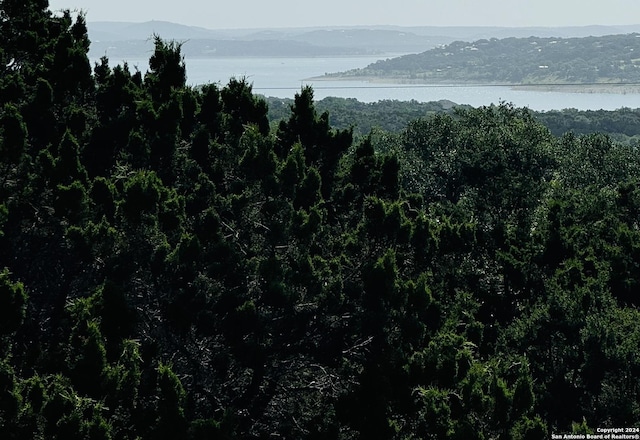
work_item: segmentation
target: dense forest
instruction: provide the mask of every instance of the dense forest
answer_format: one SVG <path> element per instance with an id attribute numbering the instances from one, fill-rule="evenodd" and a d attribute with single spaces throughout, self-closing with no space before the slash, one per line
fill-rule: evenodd
<path id="1" fill-rule="evenodd" d="M 493 83 L 516 84 L 549 84 L 640 83 L 640 34 L 631 34 L 576 38 L 544 38 L 534 37 L 524 38 L 484 39 L 471 42 L 458 41 L 417 54 L 412 54 L 376 62 L 364 68 L 328 75 L 348 77 L 376 77 L 391 78 L 408 82 L 437 83 Z"/>
<path id="2" fill-rule="evenodd" d="M 320 113 L 329 112 L 331 127 L 339 129 L 351 129 L 355 138 L 368 135 L 372 130 L 379 129 L 388 132 L 398 133 L 405 129 L 408 123 L 420 118 L 427 118 L 439 113 L 448 113 L 452 114 L 461 109 L 469 109 L 469 106 L 462 106 L 447 100 L 428 102 L 387 100 L 375 102 L 362 102 L 352 98 L 327 97 L 315 102 L 315 107 Z M 580 135 L 602 133 L 621 143 L 637 146 L 640 141 L 640 109 L 622 108 L 614 111 L 602 110 L 587 110 L 567 109 L 542 112 L 530 111 L 534 118 L 545 126 L 557 137 L 569 133 Z M 295 101 L 289 98 L 266 97 L 269 120 L 273 123 L 289 117 L 290 107 Z"/>
<path id="3" fill-rule="evenodd" d="M 363 102 L 353 98 L 327 97 L 314 102 L 314 107 L 319 114 L 328 113 L 330 126 L 335 129 L 350 129 L 355 139 L 367 136 L 373 129 L 380 129 L 390 132 L 399 132 L 406 128 L 408 123 L 417 119 L 424 118 L 440 113 L 453 113 L 458 105 L 447 100 L 428 102 L 389 100 L 383 100 L 376 102 Z M 264 97 L 268 107 L 268 117 L 271 124 L 276 124 L 290 117 L 291 107 L 295 102 L 293 98 Z"/>
<path id="4" fill-rule="evenodd" d="M 156 38 L 148 72 L 131 71 L 127 65 L 111 67 L 106 57 L 91 67 L 85 16 L 68 12 L 50 13 L 47 0 L 0 0 L 0 439 L 545 439 L 552 433 L 590 433 L 601 427 L 632 427 L 640 425 L 640 297 L 640 151 L 602 134 L 555 136 L 526 109 L 505 104 L 440 113 L 412 121 L 395 134 L 377 130 L 355 142 L 351 129 L 332 129 L 328 113 L 316 110 L 312 88 L 302 88 L 280 122 L 269 123 L 267 105 L 244 79 L 232 79 L 224 86 L 186 87 L 181 45 Z"/>

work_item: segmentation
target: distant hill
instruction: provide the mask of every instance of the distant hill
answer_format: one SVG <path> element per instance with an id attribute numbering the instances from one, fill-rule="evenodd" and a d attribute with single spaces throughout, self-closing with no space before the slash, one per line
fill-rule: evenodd
<path id="1" fill-rule="evenodd" d="M 143 23 L 95 22 L 88 24 L 90 39 L 92 43 L 90 56 L 95 58 L 106 54 L 117 59 L 128 57 L 138 58 L 146 56 L 153 48 L 152 35 L 159 35 L 165 39 L 184 42 L 183 51 L 188 57 L 240 56 L 330 56 L 391 55 L 419 52 L 451 41 L 448 37 L 418 35 L 401 29 L 335 28 L 265 29 L 227 30 L 212 30 L 159 21 L 151 21 Z"/>
<path id="2" fill-rule="evenodd" d="M 495 38 L 499 39 L 512 37 L 523 38 L 534 36 L 540 37 L 573 38 L 593 36 L 602 36 L 618 34 L 624 34 L 640 32 L 640 24 L 635 25 L 600 25 L 578 26 L 554 27 L 506 27 L 484 26 L 449 26 L 443 27 L 435 26 L 413 27 L 407 27 L 403 28 L 405 31 L 414 33 L 418 35 L 439 35 L 447 38 L 451 38 L 451 42 L 459 40 L 470 41 Z M 395 27 L 388 27 L 392 29 Z"/>
<path id="3" fill-rule="evenodd" d="M 163 36 L 168 39 L 174 39 L 178 40 L 187 39 L 217 39 L 226 37 L 224 33 L 199 27 L 189 26 L 170 22 L 153 20 L 148 22 L 138 23 L 116 22 L 92 22 L 88 23 L 89 37 L 93 43 L 108 41 L 145 40 L 149 39 L 154 33 Z"/>
<path id="4" fill-rule="evenodd" d="M 117 59 L 147 57 L 153 48 L 151 37 L 156 34 L 167 40 L 184 41 L 183 52 L 190 57 L 243 56 L 343 56 L 376 55 L 387 57 L 410 53 L 418 53 L 459 40 L 469 41 L 484 38 L 527 37 L 534 35 L 541 37 L 577 37 L 621 33 L 640 32 L 640 26 L 600 26 L 552 28 L 468 27 L 409 27 L 387 26 L 328 27 L 261 29 L 209 29 L 162 21 L 150 21 L 141 23 L 121 22 L 89 22 L 88 27 L 91 43 L 90 57 L 95 58 L 105 55 Z"/>
<path id="5" fill-rule="evenodd" d="M 531 37 L 527 38 L 483 39 L 471 43 L 459 41 L 420 53 L 379 61 L 364 68 L 327 76 L 381 78 L 404 82 L 427 83 L 474 83 L 539 84 L 561 84 L 640 83 L 640 33 L 629 34 L 576 38 L 549 38 Z"/>
<path id="6" fill-rule="evenodd" d="M 235 57 L 304 57 L 327 56 L 359 56 L 377 54 L 382 53 L 367 50 L 362 48 L 321 46 L 310 44 L 302 41 L 286 40 L 227 40 L 205 39 L 196 39 L 192 40 L 184 40 L 181 53 L 188 58 Z M 106 55 L 111 59 L 120 60 L 147 58 L 153 51 L 153 43 L 152 39 L 140 40 L 112 41 L 92 43 L 90 57 L 95 58 Z"/>

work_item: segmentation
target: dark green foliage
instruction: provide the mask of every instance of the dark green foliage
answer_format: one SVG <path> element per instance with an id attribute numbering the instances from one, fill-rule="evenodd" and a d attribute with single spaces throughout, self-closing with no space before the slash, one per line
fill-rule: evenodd
<path id="1" fill-rule="evenodd" d="M 554 135 L 559 136 L 569 132 L 579 135 L 598 133 L 606 133 L 619 142 L 633 145 L 637 143 L 640 138 L 640 109 L 621 108 L 615 111 L 595 110 L 579 111 L 575 109 L 567 109 L 560 111 L 551 111 L 536 113 L 535 118 L 548 127 Z"/>
<path id="2" fill-rule="evenodd" d="M 64 185 L 76 181 L 83 182 L 87 180 L 87 176 L 86 171 L 80 161 L 80 147 L 77 140 L 68 129 L 64 134 L 57 149 L 57 157 L 54 166 L 54 178 L 56 182 Z"/>
<path id="3" fill-rule="evenodd" d="M 149 60 L 150 71 L 145 78 L 145 82 L 148 86 L 155 102 L 162 102 L 168 99 L 172 91 L 184 87 L 186 79 L 186 70 L 181 52 L 181 44 L 174 42 L 166 42 L 157 35 L 154 35 L 154 40 L 155 48 L 154 53 Z"/>
<path id="4" fill-rule="evenodd" d="M 276 153 L 282 158 L 298 142 L 303 146 L 306 164 L 315 166 L 318 170 L 322 179 L 322 194 L 326 199 L 331 194 L 334 174 L 340 158 L 352 143 L 352 133 L 351 129 L 336 131 L 330 130 L 328 112 L 318 115 L 313 102 L 313 90 L 309 87 L 304 87 L 300 93 L 296 94 L 295 101 L 291 108 L 291 115 L 288 121 L 281 121 L 278 127 Z"/>
<path id="5" fill-rule="evenodd" d="M 223 120 L 224 128 L 230 145 L 237 141 L 244 130 L 244 126 L 250 124 L 255 124 L 262 135 L 267 134 L 269 130 L 269 126 L 267 116 L 267 106 L 265 101 L 253 95 L 252 90 L 252 86 L 248 83 L 246 78 L 237 79 L 231 78 L 227 86 L 220 93 L 220 98 L 222 105 L 222 109 L 226 116 Z M 209 102 L 211 107 L 207 110 L 210 114 L 217 110 L 216 96 L 215 92 L 211 92 L 204 98 L 215 102 Z M 204 122 L 212 128 L 214 128 L 216 119 L 214 115 L 209 116 L 206 113 L 200 117 L 206 118 Z"/>
<path id="6" fill-rule="evenodd" d="M 0 437 L 70 439 L 259 439 L 275 437 L 309 439 L 470 439 L 547 438 L 550 432 L 589 432 L 591 426 L 632 426 L 640 423 L 638 280 L 640 276 L 640 156 L 636 149 L 600 134 L 553 136 L 529 111 L 504 104 L 427 116 L 391 133 L 375 130 L 354 143 L 349 117 L 335 130 L 307 86 L 298 93 L 274 130 L 270 130 L 265 101 L 254 95 L 246 79 L 232 79 L 228 84 L 188 88 L 180 44 L 156 39 L 149 72 L 130 72 L 127 65 L 111 67 L 106 57 L 88 71 L 85 18 L 65 12 L 52 16 L 45 3 L 2 1 L 0 5 L 0 70 L 0 249 L 0 355 Z M 386 103 L 386 108 L 409 114 L 412 104 Z"/>
<path id="7" fill-rule="evenodd" d="M 6 335 L 17 330 L 24 320 L 26 313 L 26 308 L 27 296 L 24 290 L 24 285 L 20 282 L 12 282 L 9 271 L 6 267 L 0 274 L 0 335 Z"/>
<path id="8" fill-rule="evenodd" d="M 131 178 L 126 181 L 123 188 L 124 196 L 124 201 L 122 207 L 122 212 L 127 219 L 134 221 L 141 219 L 143 215 L 148 215 L 153 216 L 158 214 L 162 183 L 155 173 L 151 172 L 138 172 Z"/>
<path id="9" fill-rule="evenodd" d="M 27 144 L 27 128 L 17 108 L 11 104 L 5 104 L 0 115 L 0 136 L 2 139 L 2 148 L 0 151 L 3 161 L 13 162 L 14 163 L 19 160 Z"/>
<path id="10" fill-rule="evenodd" d="M 0 364 L 0 433 L 7 438 L 12 438 L 15 431 L 18 425 L 18 419 L 21 403 L 20 395 L 17 388 L 17 382 L 15 374 L 12 367 L 3 360 Z"/>
<path id="11" fill-rule="evenodd" d="M 544 422 L 538 417 L 531 419 L 525 417 L 516 423 L 510 434 L 514 440 L 540 440 L 548 438 L 547 428 Z"/>
<path id="12" fill-rule="evenodd" d="M 369 103 L 350 98 L 327 97 L 314 103 L 319 112 L 329 112 L 332 127 L 339 129 L 348 129 L 352 127 L 356 139 L 367 136 L 373 131 L 379 136 L 400 132 L 405 129 L 408 123 L 418 119 L 429 118 L 437 114 L 454 114 L 458 108 L 469 107 L 448 101 L 427 102 L 386 100 Z M 541 112 L 530 110 L 534 118 L 548 128 L 554 136 L 560 136 L 569 132 L 579 135 L 598 133 L 605 133 L 618 142 L 630 145 L 637 145 L 640 138 L 640 109 L 622 108 L 614 111 L 606 110 L 581 110 L 573 109 L 553 110 Z M 269 108 L 269 120 L 277 122 L 288 119 L 293 99 L 285 98 L 266 97 Z"/>
<path id="13" fill-rule="evenodd" d="M 54 208 L 58 216 L 67 218 L 73 222 L 79 222 L 87 215 L 88 205 L 86 190 L 80 181 L 75 180 L 69 185 L 58 185 L 56 193 L 56 199 L 54 202 Z"/>
<path id="14" fill-rule="evenodd" d="M 315 102 L 316 109 L 321 114 L 326 112 L 330 117 L 330 125 L 337 129 L 352 129 L 355 137 L 366 136 L 373 130 L 378 128 L 390 132 L 400 132 L 410 121 L 440 113 L 452 112 L 456 104 L 449 101 L 427 102 L 386 100 L 368 103 L 362 102 L 352 98 L 327 97 Z M 266 97 L 269 108 L 269 120 L 276 121 L 286 120 L 290 117 L 291 106 L 295 100 L 288 98 Z"/>
<path id="15" fill-rule="evenodd" d="M 187 425 L 183 407 L 186 394 L 177 376 L 168 365 L 159 365 L 157 373 L 158 388 L 157 423 L 152 438 L 159 439 L 173 439 L 186 437 Z"/>

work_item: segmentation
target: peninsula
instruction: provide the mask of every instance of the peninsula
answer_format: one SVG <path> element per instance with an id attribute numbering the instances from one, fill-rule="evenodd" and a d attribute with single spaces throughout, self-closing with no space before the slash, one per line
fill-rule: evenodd
<path id="1" fill-rule="evenodd" d="M 360 69 L 328 74 L 316 79 L 347 79 L 410 84 L 470 84 L 552 88 L 563 87 L 570 91 L 592 91 L 605 89 L 625 93 L 640 87 L 640 33 L 576 38 L 531 37 L 527 38 L 482 39 L 472 42 L 457 41 L 419 53 L 378 61 Z"/>

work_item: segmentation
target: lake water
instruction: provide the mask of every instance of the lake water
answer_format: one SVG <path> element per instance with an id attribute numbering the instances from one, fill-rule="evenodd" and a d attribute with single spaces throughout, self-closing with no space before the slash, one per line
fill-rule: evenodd
<path id="1" fill-rule="evenodd" d="M 219 83 L 225 85 L 231 77 L 246 77 L 253 85 L 254 92 L 267 96 L 291 98 L 305 85 L 313 86 L 316 100 L 331 96 L 357 99 L 363 102 L 376 102 L 380 100 L 414 100 L 422 102 L 445 100 L 476 106 L 496 104 L 502 101 L 510 102 L 519 107 L 525 106 L 538 111 L 571 108 L 582 110 L 614 110 L 623 107 L 640 108 L 640 94 L 592 93 L 575 93 L 535 90 L 516 90 L 503 86 L 430 86 L 372 83 L 360 81 L 312 81 L 307 78 L 320 76 L 326 73 L 342 71 L 362 67 L 378 60 L 378 57 L 337 57 L 291 58 L 230 57 L 225 58 L 185 59 L 189 84 Z M 129 60 L 129 66 L 136 66 L 144 73 L 148 68 L 148 59 Z M 111 64 L 116 64 L 120 60 L 110 60 Z"/>

